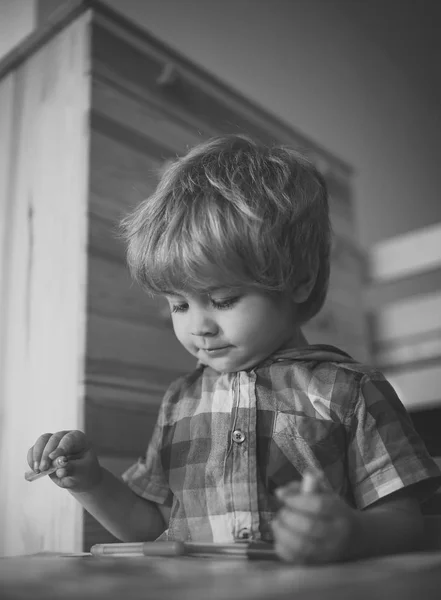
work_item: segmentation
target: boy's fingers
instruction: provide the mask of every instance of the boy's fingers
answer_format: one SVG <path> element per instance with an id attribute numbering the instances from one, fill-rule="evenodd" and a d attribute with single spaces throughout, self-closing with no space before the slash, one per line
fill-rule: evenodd
<path id="1" fill-rule="evenodd" d="M 48 469 L 51 465 L 51 461 L 48 457 L 59 445 L 61 441 L 68 432 L 69 431 L 61 431 L 54 434 L 48 439 L 40 458 L 40 470 L 44 470 Z M 35 456 L 35 450 L 34 452 L 34 458 Z"/>
<path id="2" fill-rule="evenodd" d="M 305 535 L 305 533 L 308 529 L 308 519 L 291 511 L 287 511 L 286 509 L 281 509 L 278 513 L 276 518 L 272 522 L 273 529 L 275 528 L 284 532 L 284 535 L 291 536 L 300 536 Z"/>
<path id="3" fill-rule="evenodd" d="M 65 457 L 68 453 L 69 449 L 64 447 L 67 445 L 62 440 L 58 446 L 52 451 L 48 454 L 48 459 L 54 462 L 61 457 Z"/>
<path id="4" fill-rule="evenodd" d="M 293 481 L 286 485 L 278 487 L 274 492 L 277 497 L 281 500 L 286 496 L 299 493 L 301 488 L 301 482 L 297 481 Z"/>
<path id="5" fill-rule="evenodd" d="M 36 472 L 45 471 L 52 466 L 57 466 L 52 462 L 59 457 L 77 453 L 84 450 L 87 446 L 83 432 L 74 430 L 76 431 L 63 430 L 55 433 L 47 433 L 40 436 L 32 448 L 29 449 L 27 456 L 27 461 L 30 467 Z"/>
<path id="6" fill-rule="evenodd" d="M 303 558 L 306 542 L 301 534 L 296 534 L 292 531 L 287 530 L 283 524 L 278 521 L 273 521 L 272 526 L 274 537 L 274 544 L 276 552 L 281 559 L 290 562 L 296 562 L 300 563 L 303 562 Z"/>
<path id="7" fill-rule="evenodd" d="M 316 516 L 319 514 L 323 515 L 326 513 L 329 502 L 329 498 L 326 494 L 320 493 L 319 494 L 315 493 L 307 494 L 298 493 L 284 496 L 283 499 L 283 507 L 285 507 L 289 510 L 299 514 L 304 514 L 307 516 Z"/>
<path id="8" fill-rule="evenodd" d="M 315 514 L 311 514 L 299 512 L 295 512 L 289 509 L 283 508 L 279 512 L 275 521 L 282 529 L 290 535 L 295 535 L 310 539 L 321 540 L 327 530 L 329 520 Z"/>
<path id="9" fill-rule="evenodd" d="M 83 432 L 78 430 L 69 431 L 63 432 L 65 434 L 60 441 L 57 447 L 54 451 L 49 454 L 49 458 L 53 459 L 59 456 L 64 455 L 73 455 L 82 452 L 86 449 L 88 445 L 85 436 Z"/>
<path id="10" fill-rule="evenodd" d="M 49 476 L 53 479 L 62 479 L 71 475 L 73 470 L 71 465 L 67 462 L 65 465 L 57 469 L 54 473 Z"/>
<path id="11" fill-rule="evenodd" d="M 305 472 L 301 481 L 293 481 L 286 485 L 276 489 L 276 495 L 282 501 L 286 495 L 287 496 L 299 493 L 308 494 L 313 493 L 317 493 L 321 491 L 325 491 L 325 488 L 323 484 L 323 479 L 320 473 L 308 471 Z"/>
<path id="12" fill-rule="evenodd" d="M 311 493 L 316 493 L 323 490 L 323 480 L 321 475 L 308 471 L 303 476 L 301 488 L 301 492 L 306 494 Z"/>
<path id="13" fill-rule="evenodd" d="M 28 463 L 31 468 L 35 470 L 39 469 L 41 457 L 48 441 L 52 435 L 51 433 L 47 433 L 40 436 L 32 447 L 28 450 Z"/>
<path id="14" fill-rule="evenodd" d="M 293 482 L 283 487 L 276 489 L 276 496 L 283 506 L 287 506 L 293 510 L 303 512 L 307 514 L 321 512 L 325 509 L 329 495 L 323 484 L 323 479 L 316 473 L 306 472 L 301 482 Z"/>
<path id="15" fill-rule="evenodd" d="M 68 458 L 63 455 L 62 455 L 53 460 L 50 465 L 50 468 L 56 468 L 54 467 L 61 468 L 65 468 L 68 463 Z"/>
<path id="16" fill-rule="evenodd" d="M 34 458 L 33 460 L 34 453 L 33 455 L 34 448 L 32 447 L 30 448 L 29 449 L 27 455 L 27 461 L 30 468 L 33 469 L 34 467 Z"/>

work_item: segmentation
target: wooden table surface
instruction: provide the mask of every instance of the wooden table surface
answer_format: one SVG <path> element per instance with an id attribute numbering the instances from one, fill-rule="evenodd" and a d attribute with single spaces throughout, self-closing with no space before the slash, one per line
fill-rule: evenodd
<path id="1" fill-rule="evenodd" d="M 219 559 L 199 558 L 80 558 L 58 555 L 5 558 L 0 559 L 0 597 L 4 600 L 90 600 L 259 600 L 441 600 L 441 552 L 427 552 L 360 561 L 338 565 L 319 567 L 295 567 L 276 562 L 226 558 Z"/>

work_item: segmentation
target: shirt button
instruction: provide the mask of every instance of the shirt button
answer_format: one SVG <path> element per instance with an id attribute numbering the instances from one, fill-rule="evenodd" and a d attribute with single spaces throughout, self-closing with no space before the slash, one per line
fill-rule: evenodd
<path id="1" fill-rule="evenodd" d="M 233 441 L 239 444 L 243 443 L 245 439 L 245 436 L 243 432 L 239 429 L 238 429 L 233 432 L 232 437 Z"/>

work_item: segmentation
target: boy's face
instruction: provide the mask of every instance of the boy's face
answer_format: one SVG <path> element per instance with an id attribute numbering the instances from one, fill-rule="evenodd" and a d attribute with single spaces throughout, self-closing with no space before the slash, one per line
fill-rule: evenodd
<path id="1" fill-rule="evenodd" d="M 175 334 L 183 346 L 200 361 L 220 372 L 233 372 L 251 368 L 279 349 L 304 342 L 295 319 L 293 303 L 286 298 L 275 297 L 254 289 L 221 287 L 223 288 L 212 288 L 205 293 L 177 292 L 165 294 L 170 306 Z"/>

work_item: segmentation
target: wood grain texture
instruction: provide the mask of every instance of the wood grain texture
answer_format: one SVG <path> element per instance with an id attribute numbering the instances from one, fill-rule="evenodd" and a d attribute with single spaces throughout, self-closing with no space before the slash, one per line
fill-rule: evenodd
<path id="1" fill-rule="evenodd" d="M 159 143 L 163 144 L 178 154 L 183 154 L 191 147 L 202 141 L 207 136 L 196 130 L 185 121 L 166 111 L 151 99 L 149 95 L 143 94 L 142 90 L 131 91 L 121 86 L 116 82 L 97 74 L 94 79 L 93 86 L 93 105 L 96 112 L 103 115 L 152 139 Z"/>
<path id="2" fill-rule="evenodd" d="M 12 275 L 10 258 L 11 238 L 13 226 L 13 210 L 12 195 L 15 178 L 15 165 L 14 161 L 16 154 L 15 142 L 17 133 L 17 121 L 14 113 L 16 74 L 10 73 L 0 83 L 0 425 L 3 420 L 3 416 L 6 410 L 3 385 L 5 381 L 6 340 L 8 292 L 10 279 Z"/>
<path id="3" fill-rule="evenodd" d="M 158 176 L 164 160 L 159 154 L 154 152 L 154 147 L 149 148 L 146 144 L 142 151 L 130 145 L 130 139 L 124 141 L 112 136 L 112 132 L 102 128 L 98 130 L 93 129 L 90 159 L 91 168 L 90 177 L 90 190 L 93 194 L 90 200 L 90 210 L 92 214 L 115 223 L 127 212 L 154 191 L 158 180 Z M 148 152 L 151 148 L 152 152 Z"/>
<path id="4" fill-rule="evenodd" d="M 148 295 L 141 287 L 132 280 L 127 267 L 121 258 L 121 262 L 109 259 L 107 255 L 95 254 L 95 249 L 91 249 L 89 256 L 89 270 L 88 303 L 89 311 L 94 314 L 155 327 L 164 328 L 164 322 L 163 313 L 167 303 L 162 299 Z"/>
<path id="5" fill-rule="evenodd" d="M 350 176 L 353 170 L 348 164 L 286 123 L 275 117 L 271 113 L 225 84 L 213 74 L 199 67 L 133 23 L 126 22 L 99 10 L 96 15 L 95 42 L 93 49 L 94 74 L 104 75 L 113 81 L 119 81 L 123 88 L 138 92 L 142 90 L 150 96 L 164 112 L 171 111 L 181 116 L 183 120 L 211 134 L 229 131 L 246 131 L 265 141 L 281 141 L 307 150 L 323 166 Z M 173 77 L 168 85 L 161 85 L 165 69 L 172 67 Z"/>
<path id="6" fill-rule="evenodd" d="M 157 327 L 144 326 L 93 314 L 88 314 L 88 331 L 87 352 L 88 360 L 97 361 L 110 360 L 127 364 L 147 366 L 168 370 L 172 373 L 189 371 L 195 368 L 196 359 L 183 348 L 176 339 L 173 332 L 168 329 L 161 329 Z"/>
<path id="7" fill-rule="evenodd" d="M 5 600 L 27 600 L 31 598 L 44 598 L 48 600 L 82 600 L 86 598 L 92 600 L 181 600 L 291 600 L 369 600 L 377 598 L 386 600 L 438 600 L 441 583 L 441 554 L 436 552 L 415 553 L 321 566 L 290 565 L 275 561 L 250 561 L 225 557 L 219 559 L 196 557 L 166 558 L 78 558 L 63 556 L 24 557 L 0 562 L 0 576 Z"/>
<path id="8" fill-rule="evenodd" d="M 2 197 L 1 204 L 10 203 L 9 236 L 6 249 L 9 268 L 4 307 L 5 330 L 1 333 L 6 350 L 2 367 L 2 404 L 0 469 L 2 494 L 0 512 L 2 523 L 0 538 L 0 553 L 9 555 L 35 551 L 81 548 L 80 511 L 70 495 L 61 493 L 48 479 L 31 484 L 24 480 L 27 449 L 43 432 L 82 425 L 83 381 L 85 334 L 88 131 L 86 126 L 89 99 L 88 54 L 88 14 L 84 15 L 22 63 L 14 74 L 16 82 L 12 112 L 8 114 L 12 124 L 11 166 L 7 197 Z"/>
<path id="9" fill-rule="evenodd" d="M 88 398 L 86 404 L 86 433 L 99 454 L 103 454 L 117 458 L 127 458 L 135 461 L 139 456 L 144 456 L 156 421 L 160 402 L 130 402 L 126 400 L 116 401 L 107 399 L 103 402 L 94 401 L 92 398 Z"/>

